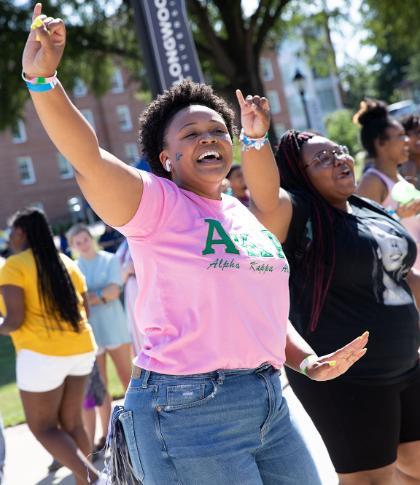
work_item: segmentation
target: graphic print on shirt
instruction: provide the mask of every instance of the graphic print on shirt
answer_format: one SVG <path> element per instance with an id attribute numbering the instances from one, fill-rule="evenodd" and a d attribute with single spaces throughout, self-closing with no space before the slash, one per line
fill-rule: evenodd
<path id="1" fill-rule="evenodd" d="M 217 269 L 221 270 L 236 269 L 240 269 L 243 262 L 232 255 L 240 255 L 239 247 L 249 258 L 260 258 L 257 260 L 251 260 L 247 262 L 249 270 L 263 274 L 273 272 L 276 268 L 271 264 L 261 262 L 261 258 L 276 258 L 280 259 L 284 262 L 281 271 L 289 273 L 289 267 L 285 259 L 282 247 L 276 237 L 266 229 L 262 229 L 252 234 L 248 233 L 232 233 L 228 234 L 219 221 L 214 219 L 204 219 L 208 226 L 207 235 L 204 249 L 202 251 L 202 255 L 210 255 L 216 253 L 215 247 L 221 247 L 227 257 L 218 257 L 209 263 L 207 269 Z"/>
<path id="2" fill-rule="evenodd" d="M 401 283 L 409 269 L 406 263 L 406 258 L 408 254 L 408 241 L 398 233 L 391 223 L 384 220 L 370 220 L 366 225 L 375 239 L 377 246 L 376 250 L 377 256 L 377 263 L 373 270 L 373 282 L 375 295 L 378 301 L 391 306 L 411 304 L 413 301 L 412 297 L 406 290 Z"/>

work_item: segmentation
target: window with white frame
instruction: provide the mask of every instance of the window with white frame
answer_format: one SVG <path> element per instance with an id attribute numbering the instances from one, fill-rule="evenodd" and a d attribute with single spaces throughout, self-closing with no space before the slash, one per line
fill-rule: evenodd
<path id="1" fill-rule="evenodd" d="M 76 97 L 82 97 L 86 96 L 88 90 L 86 85 L 84 81 L 80 78 L 76 78 L 75 83 L 73 90 L 73 95 Z"/>
<path id="2" fill-rule="evenodd" d="M 58 153 L 57 156 L 57 161 L 61 180 L 62 179 L 69 179 L 74 177 L 74 172 L 73 168 L 66 158 L 60 153 Z"/>
<path id="3" fill-rule="evenodd" d="M 18 120 L 12 129 L 12 142 L 16 144 L 19 143 L 23 143 L 27 141 L 27 138 L 25 126 L 24 122 L 22 120 Z"/>
<path id="4" fill-rule="evenodd" d="M 279 96 L 277 91 L 275 90 L 268 90 L 267 93 L 267 97 L 269 101 L 270 105 L 271 113 L 274 114 L 279 114 L 281 111 L 281 106 Z"/>
<path id="5" fill-rule="evenodd" d="M 119 126 L 121 131 L 128 131 L 132 130 L 132 125 L 131 114 L 128 106 L 124 105 L 121 105 L 116 108 Z"/>
<path id="6" fill-rule="evenodd" d="M 92 111 L 88 109 L 82 109 L 81 112 L 84 117 L 89 123 L 92 127 L 94 129 L 95 129 L 95 125 L 94 118 Z"/>
<path id="7" fill-rule="evenodd" d="M 124 82 L 122 73 L 120 68 L 116 67 L 114 70 L 111 81 L 111 92 L 114 93 L 120 93 L 124 92 Z"/>
<path id="8" fill-rule="evenodd" d="M 139 157 L 139 152 L 138 147 L 136 143 L 127 143 L 124 148 L 127 162 L 131 165 L 133 165 L 138 161 Z"/>
<path id="9" fill-rule="evenodd" d="M 31 156 L 23 156 L 17 158 L 18 173 L 21 184 L 25 185 L 29 185 L 35 183 L 36 181 L 35 173 Z"/>
<path id="10" fill-rule="evenodd" d="M 271 81 L 274 79 L 274 75 L 272 63 L 270 59 L 268 58 L 261 58 L 260 63 L 262 77 L 264 81 Z"/>

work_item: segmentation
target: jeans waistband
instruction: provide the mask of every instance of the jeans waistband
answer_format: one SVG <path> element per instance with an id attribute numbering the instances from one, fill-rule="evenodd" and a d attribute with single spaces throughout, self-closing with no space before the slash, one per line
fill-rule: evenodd
<path id="1" fill-rule="evenodd" d="M 256 373 L 257 374 L 269 370 L 278 371 L 270 363 L 264 363 L 256 368 L 222 369 L 205 373 L 183 375 L 163 374 L 141 368 L 135 365 L 134 364 L 131 379 L 141 379 L 141 387 L 147 388 L 149 380 L 158 381 L 166 381 L 184 379 L 212 379 L 216 380 L 220 383 L 224 382 L 225 377 L 252 374 Z"/>

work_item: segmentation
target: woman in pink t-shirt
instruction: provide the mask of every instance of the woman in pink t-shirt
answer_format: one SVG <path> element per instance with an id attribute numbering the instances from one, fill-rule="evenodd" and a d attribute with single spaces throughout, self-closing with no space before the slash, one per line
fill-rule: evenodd
<path id="1" fill-rule="evenodd" d="M 184 81 L 167 91 L 148 106 L 141 116 L 141 145 L 154 174 L 136 170 L 99 147 L 95 133 L 68 98 L 54 75 L 65 45 L 65 29 L 62 20 L 42 17 L 38 20 L 42 25 L 30 34 L 23 56 L 24 71 L 36 110 L 52 141 L 74 167 L 78 182 L 86 198 L 99 216 L 127 237 L 137 277 L 140 282 L 135 321 L 143 337 L 124 404 L 114 411 L 109 441 L 115 445 L 111 466 L 114 480 L 131 480 L 120 473 L 131 474 L 143 484 L 221 484 L 226 482 L 270 485 L 282 484 L 320 483 L 313 461 L 298 431 L 291 422 L 278 377 L 280 367 L 285 363 L 315 380 L 328 380 L 340 375 L 365 353 L 367 338 L 365 334 L 343 348 L 319 358 L 288 322 L 289 303 L 288 280 L 289 266 L 278 240 L 236 199 L 221 193 L 222 183 L 232 164 L 232 140 L 235 133 L 233 110 L 207 86 Z M 238 92 L 241 108 L 243 160 L 255 164 L 274 159 L 266 134 L 269 126 L 269 107 L 266 99 L 255 97 L 245 101 Z M 278 171 L 273 169 L 266 190 L 269 196 L 279 188 Z M 130 463 L 125 452 L 120 431 L 124 432 Z M 38 3 L 34 10 L 34 20 L 42 11 Z"/>

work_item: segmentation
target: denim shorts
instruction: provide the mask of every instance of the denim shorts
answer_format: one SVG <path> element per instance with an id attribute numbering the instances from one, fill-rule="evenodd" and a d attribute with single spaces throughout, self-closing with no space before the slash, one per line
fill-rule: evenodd
<path id="1" fill-rule="evenodd" d="M 148 371 L 134 372 L 125 399 L 124 407 L 120 409 L 118 418 L 122 424 L 130 455 L 131 467 L 137 479 L 145 485 L 260 485 L 321 485 L 315 465 L 301 436 L 290 420 L 288 406 L 282 395 L 279 371 L 267 364 L 255 369 L 222 370 L 209 373 L 186 376 L 165 375 Z"/>

